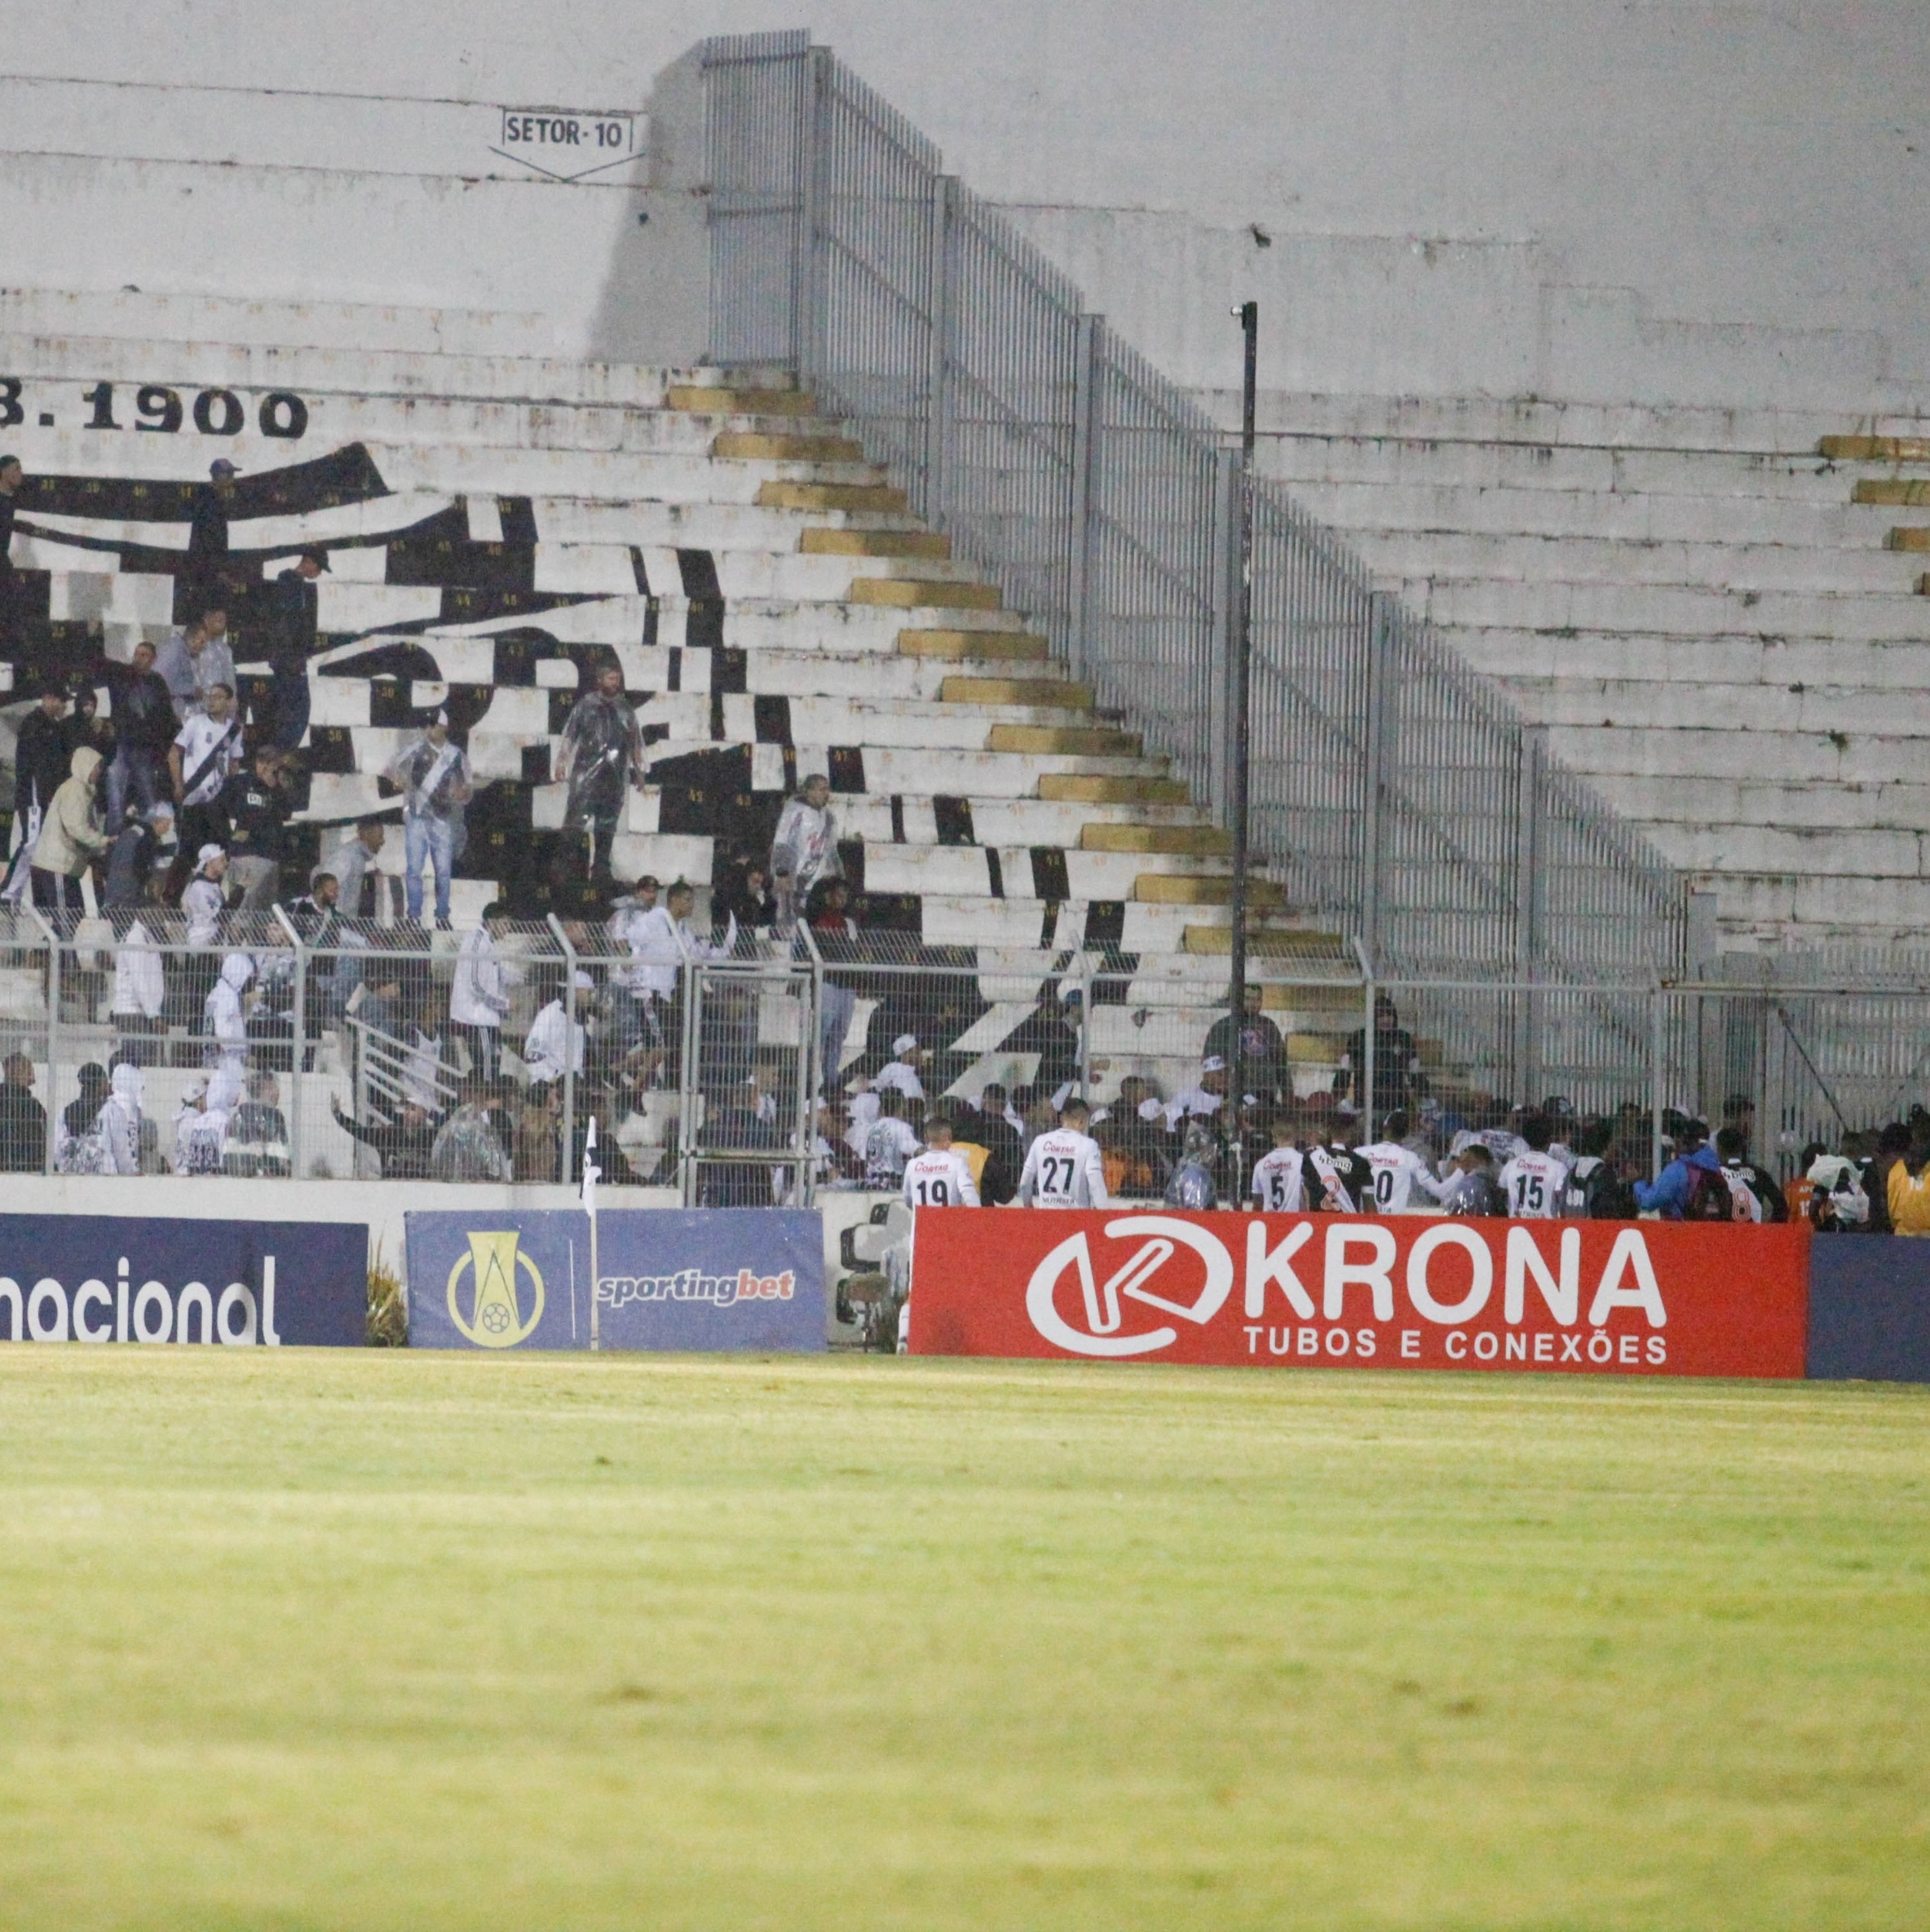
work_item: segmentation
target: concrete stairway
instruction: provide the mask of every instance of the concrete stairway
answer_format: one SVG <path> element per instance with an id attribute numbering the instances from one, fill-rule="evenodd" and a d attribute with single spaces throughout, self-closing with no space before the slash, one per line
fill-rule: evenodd
<path id="1" fill-rule="evenodd" d="M 1398 591 L 1548 734 L 1550 746 L 1717 900 L 1720 942 L 1728 948 L 1917 939 L 1930 924 L 1930 605 L 1918 594 L 1928 533 L 1897 530 L 1901 510 L 1930 502 L 1930 444 L 1919 424 L 1877 422 L 1856 438 L 1823 416 L 1517 403 L 1318 397 L 1276 400 L 1263 462 L 1309 509 L 1344 530 L 1388 587 Z"/>
<path id="2" fill-rule="evenodd" d="M 1086 962 L 1124 975 L 1091 1021 L 1103 1094 L 1138 1072 L 1170 1091 L 1191 1077 L 1223 993 L 1230 939 L 1228 841 L 1134 734 L 1103 714 L 998 594 L 917 520 L 861 449 L 777 374 L 561 363 L 534 353 L 525 318 L 0 291 L 0 365 L 18 380 L 1 439 L 28 467 L 12 556 L 43 610 L 31 648 L 0 673 L 13 715 L 97 647 L 121 659 L 175 618 L 188 486 L 221 454 L 241 467 L 230 553 L 271 578 L 303 544 L 328 546 L 307 742 L 309 833 L 392 806 L 378 781 L 400 743 L 442 705 L 464 735 L 479 790 L 455 909 L 459 926 L 501 892 L 527 914 L 545 910 L 564 798 L 550 777 L 567 713 L 598 657 L 614 655 L 650 741 L 651 785 L 633 800 L 615 852 L 620 879 L 647 871 L 709 886 L 731 857 L 765 847 L 783 798 L 809 772 L 828 773 L 861 886 L 899 930 L 930 945 L 978 948 L 982 969 L 1059 979 Z M 1325 1088 L 1358 996 L 1274 985 L 1268 1001 L 1293 1041 L 1300 1087 Z M 1261 974 L 1344 972 L 1340 943 L 1258 882 L 1252 944 Z M 268 696 L 260 631 L 244 609 L 232 627 L 248 702 Z M 957 1063 L 999 1073 L 998 1041 L 974 1039 Z"/>

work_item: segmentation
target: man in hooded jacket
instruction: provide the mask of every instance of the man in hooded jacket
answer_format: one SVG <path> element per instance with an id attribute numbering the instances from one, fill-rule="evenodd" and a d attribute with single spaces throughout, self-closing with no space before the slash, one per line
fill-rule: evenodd
<path id="1" fill-rule="evenodd" d="M 32 858 L 32 883 L 34 904 L 44 909 L 78 912 L 84 904 L 79 887 L 81 877 L 108 847 L 96 794 L 96 782 L 104 763 L 100 753 L 84 745 L 71 754 L 69 777 L 57 789 L 45 814 Z"/>
<path id="2" fill-rule="evenodd" d="M 219 981 L 207 996 L 204 1007 L 205 1032 L 220 1047 L 222 1067 L 238 1069 L 246 1056 L 248 1039 L 242 994 L 254 975 L 254 962 L 246 953 L 232 953 L 223 961 Z"/>
<path id="3" fill-rule="evenodd" d="M 559 778 L 568 785 L 564 825 L 588 841 L 591 876 L 609 878 L 614 839 L 629 788 L 643 785 L 644 761 L 641 729 L 634 711 L 625 697 L 621 667 L 607 663 L 598 673 L 595 687 L 580 699 L 570 714 L 563 734 Z"/>

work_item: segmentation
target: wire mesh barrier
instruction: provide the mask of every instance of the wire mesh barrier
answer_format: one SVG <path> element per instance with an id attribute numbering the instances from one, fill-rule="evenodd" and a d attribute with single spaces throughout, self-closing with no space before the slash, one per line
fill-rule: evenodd
<path id="1" fill-rule="evenodd" d="M 1253 519 L 1251 691 L 1252 857 L 1305 909 L 1338 925 L 1383 970 L 1629 979 L 1679 969 L 1685 904 L 1677 875 L 1570 776 L 1552 767 L 1536 736 L 1424 626 L 1373 589 L 1362 564 L 1270 481 L 1246 475 L 1200 410 L 1081 307 L 1079 293 L 1001 214 L 943 173 L 937 150 L 828 51 L 796 33 L 712 40 L 704 46 L 713 216 L 713 355 L 785 362 L 830 412 L 848 418 L 919 511 L 1000 586 L 1111 711 L 1124 715 L 1199 802 L 1226 811 L 1230 636 L 1243 502 Z"/>

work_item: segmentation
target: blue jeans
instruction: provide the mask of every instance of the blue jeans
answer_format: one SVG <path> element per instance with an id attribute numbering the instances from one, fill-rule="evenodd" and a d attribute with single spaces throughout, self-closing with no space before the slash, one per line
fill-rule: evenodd
<path id="1" fill-rule="evenodd" d="M 170 796 L 164 763 L 159 753 L 122 744 L 108 768 L 107 827 L 110 838 L 120 831 L 130 789 L 133 791 L 144 812 L 151 813 L 159 800 Z"/>
<path id="2" fill-rule="evenodd" d="M 422 872 L 426 860 L 433 864 L 435 880 L 435 913 L 439 921 L 449 917 L 450 882 L 453 858 L 453 822 L 426 815 L 405 820 L 405 898 L 407 914 L 411 920 L 420 920 L 423 907 Z"/>

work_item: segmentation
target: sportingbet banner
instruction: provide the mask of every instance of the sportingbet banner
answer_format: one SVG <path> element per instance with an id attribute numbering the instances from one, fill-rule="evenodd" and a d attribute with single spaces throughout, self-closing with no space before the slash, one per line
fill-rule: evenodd
<path id="1" fill-rule="evenodd" d="M 917 1209 L 914 1236 L 910 1348 L 914 1354 L 1169 1361 L 1214 1364 L 1800 1378 L 1804 1372 L 1809 1232 L 1805 1227 L 1412 1217 L 1277 1216 L 1225 1213 Z"/>
<path id="2" fill-rule="evenodd" d="M 0 1215 L 0 1341 L 247 1346 L 362 1346 L 365 1339 L 369 1237 L 366 1224 L 258 1222 L 107 1216 Z"/>
<path id="3" fill-rule="evenodd" d="M 605 1349 L 639 1351 L 814 1351 L 827 1346 L 821 1224 L 815 1213 L 772 1209 L 616 1210 L 598 1214 L 595 1246 L 598 1343 Z M 405 1218 L 412 1346 L 494 1350 L 590 1348 L 591 1222 L 581 1212 L 541 1211 L 512 1214 L 411 1213 Z"/>

